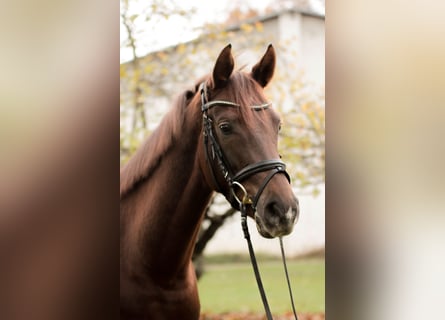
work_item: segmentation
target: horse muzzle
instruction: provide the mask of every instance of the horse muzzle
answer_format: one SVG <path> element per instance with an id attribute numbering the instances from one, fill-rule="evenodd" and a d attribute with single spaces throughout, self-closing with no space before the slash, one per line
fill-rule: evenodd
<path id="1" fill-rule="evenodd" d="M 295 198 L 295 204 L 286 207 L 277 202 L 270 202 L 265 205 L 262 210 L 257 210 L 255 217 L 256 224 L 259 234 L 265 238 L 273 238 L 287 235 L 291 233 L 299 217 L 299 207 L 298 202 Z"/>

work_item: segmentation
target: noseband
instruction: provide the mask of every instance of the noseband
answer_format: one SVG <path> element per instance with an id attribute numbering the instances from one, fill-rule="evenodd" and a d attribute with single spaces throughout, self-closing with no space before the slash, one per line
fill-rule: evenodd
<path id="1" fill-rule="evenodd" d="M 249 204 L 255 210 L 260 197 L 266 186 L 275 175 L 279 173 L 284 174 L 290 184 L 290 177 L 286 170 L 286 164 L 279 159 L 263 160 L 246 166 L 234 174 L 230 165 L 213 132 L 213 121 L 208 114 L 208 110 L 215 106 L 238 107 L 242 107 L 238 104 L 233 102 L 221 100 L 208 101 L 207 88 L 206 84 L 201 82 L 200 89 L 202 107 L 204 143 L 206 158 L 209 166 L 213 181 L 216 187 L 217 191 L 223 193 L 226 198 L 235 209 L 240 210 L 242 204 Z M 271 171 L 264 179 L 253 199 L 249 197 L 248 193 L 241 183 L 257 173 Z M 214 172 L 214 166 L 210 163 L 210 159 L 215 160 L 230 190 L 228 194 L 224 194 Z M 254 111 L 258 111 L 266 109 L 270 106 L 270 102 L 259 105 L 249 107 Z M 240 189 L 243 193 L 241 200 L 237 195 L 235 189 Z"/>

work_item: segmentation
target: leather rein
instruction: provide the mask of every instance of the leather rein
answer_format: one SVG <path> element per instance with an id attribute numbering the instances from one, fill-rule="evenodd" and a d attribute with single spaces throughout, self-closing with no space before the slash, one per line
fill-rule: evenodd
<path id="1" fill-rule="evenodd" d="M 230 101 L 218 100 L 208 101 L 207 87 L 204 81 L 200 86 L 201 102 L 201 108 L 203 120 L 203 125 L 204 145 L 207 163 L 210 169 L 212 179 L 217 191 L 223 194 L 232 206 L 232 207 L 241 212 L 241 223 L 244 236 L 247 242 L 251 261 L 257 283 L 268 320 L 273 320 L 262 282 L 247 225 L 247 212 L 249 205 L 255 213 L 257 204 L 262 193 L 272 178 L 277 174 L 284 174 L 288 181 L 291 182 L 290 176 L 287 172 L 285 163 L 279 159 L 263 160 L 253 164 L 248 165 L 234 174 L 213 132 L 213 121 L 208 114 L 208 110 L 216 106 L 222 106 L 240 108 L 239 104 Z M 261 184 L 255 196 L 252 199 L 241 182 L 258 173 L 270 171 Z M 291 301 L 293 312 L 296 320 L 298 320 L 294 305 L 287 268 L 282 238 L 279 237 L 283 263 Z M 229 188 L 229 194 L 223 193 L 220 185 L 217 180 L 211 160 L 216 162 Z M 249 107 L 254 111 L 258 111 L 266 109 L 270 106 L 270 102 L 259 105 Z M 240 199 L 236 193 L 238 188 L 242 193 L 242 197 Z"/>

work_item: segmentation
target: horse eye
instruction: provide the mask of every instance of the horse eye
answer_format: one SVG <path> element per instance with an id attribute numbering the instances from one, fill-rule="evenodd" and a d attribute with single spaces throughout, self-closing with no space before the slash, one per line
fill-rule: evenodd
<path id="1" fill-rule="evenodd" d="M 282 123 L 280 123 L 278 129 L 279 133 L 281 131 L 282 127 Z"/>
<path id="2" fill-rule="evenodd" d="M 218 125 L 220 126 L 219 127 L 222 132 L 222 133 L 227 134 L 231 133 L 232 129 L 229 123 L 222 123 Z"/>

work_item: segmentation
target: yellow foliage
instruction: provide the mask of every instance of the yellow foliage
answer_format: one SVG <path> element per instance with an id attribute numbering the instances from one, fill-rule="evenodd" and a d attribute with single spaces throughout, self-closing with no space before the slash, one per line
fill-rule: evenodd
<path id="1" fill-rule="evenodd" d="M 153 64 L 147 64 L 144 68 L 144 72 L 147 73 L 151 73 L 153 70 Z"/>
<path id="2" fill-rule="evenodd" d="M 306 176 L 305 178 L 305 174 L 300 171 L 299 171 L 295 173 L 295 175 L 297 179 L 303 181 L 301 180 L 305 180 Z"/>
<path id="3" fill-rule="evenodd" d="M 163 61 L 167 60 L 168 57 L 166 53 L 162 51 L 158 51 L 157 54 L 158 57 Z"/>
<path id="4" fill-rule="evenodd" d="M 302 137 L 299 141 L 300 145 L 303 150 L 306 150 L 310 148 L 311 146 L 311 141 L 307 138 L 309 137 Z"/>
<path id="5" fill-rule="evenodd" d="M 241 23 L 240 29 L 245 32 L 248 33 L 252 32 L 253 28 L 254 27 L 250 24 L 244 23 L 242 25 Z"/>
<path id="6" fill-rule="evenodd" d="M 168 68 L 164 67 L 162 67 L 161 70 L 161 74 L 163 75 L 167 75 L 169 72 Z"/>
<path id="7" fill-rule="evenodd" d="M 120 67 L 120 78 L 123 78 L 127 76 L 127 72 L 125 67 L 122 65 Z"/>
<path id="8" fill-rule="evenodd" d="M 186 50 L 186 47 L 183 43 L 179 45 L 178 44 L 177 51 L 179 54 L 183 54 Z"/>
<path id="9" fill-rule="evenodd" d="M 257 31 L 262 32 L 264 30 L 263 23 L 262 23 L 259 21 L 255 23 L 255 27 Z"/>
<path id="10" fill-rule="evenodd" d="M 292 123 L 299 127 L 304 127 L 308 124 L 307 123 L 304 116 L 302 114 L 298 114 L 291 118 Z"/>
<path id="11" fill-rule="evenodd" d="M 320 194 L 320 190 L 316 188 L 315 187 L 312 191 L 312 195 L 315 197 L 316 197 Z"/>

